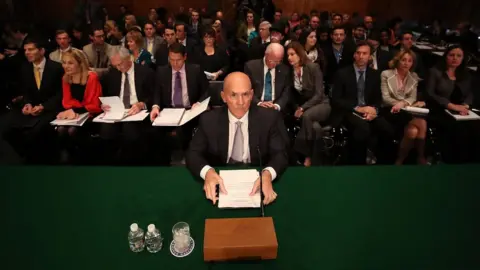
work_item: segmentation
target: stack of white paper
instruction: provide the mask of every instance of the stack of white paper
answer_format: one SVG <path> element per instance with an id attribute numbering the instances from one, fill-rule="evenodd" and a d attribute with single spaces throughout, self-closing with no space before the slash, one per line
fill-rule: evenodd
<path id="1" fill-rule="evenodd" d="M 480 116 L 479 116 L 475 113 L 470 110 L 468 115 L 452 114 L 449 110 L 445 110 L 447 113 L 453 117 L 458 121 L 475 120 L 480 120 Z"/>
<path id="2" fill-rule="evenodd" d="M 415 107 L 411 106 L 407 106 L 407 107 L 401 109 L 414 114 L 427 115 L 429 113 L 429 109 L 425 108 Z"/>
<path id="3" fill-rule="evenodd" d="M 83 126 L 83 125 L 88 119 L 89 115 L 88 111 L 87 113 L 81 114 L 78 118 L 70 120 L 65 120 L 57 119 L 49 123 L 52 125 L 59 126 Z"/>
<path id="4" fill-rule="evenodd" d="M 413 45 L 419 49 L 424 50 L 432 50 L 433 48 L 429 46 L 420 44 L 416 43 L 418 44 Z"/>
<path id="5" fill-rule="evenodd" d="M 113 120 L 106 118 L 107 113 L 103 113 L 99 115 L 95 118 L 94 117 L 93 122 L 100 123 L 111 123 L 111 124 L 119 122 L 129 122 L 142 121 L 150 114 L 146 111 L 148 110 L 143 110 L 136 114 L 135 115 L 127 116 L 127 111 L 128 113 L 129 109 L 125 109 L 123 114 L 123 118 L 121 118 L 118 120 Z"/>
<path id="6" fill-rule="evenodd" d="M 218 173 L 223 180 L 223 182 L 228 194 L 224 194 L 220 191 L 219 198 L 219 202 L 218 204 L 219 208 L 259 208 L 261 198 L 260 193 L 260 189 L 254 196 L 250 196 L 254 183 L 259 177 L 259 171 L 252 169 L 248 170 L 223 170 Z"/>
<path id="7" fill-rule="evenodd" d="M 434 54 L 439 56 L 443 56 L 444 54 L 444 52 L 438 51 L 434 51 L 436 52 L 431 52 Z"/>
<path id="8" fill-rule="evenodd" d="M 116 121 L 123 119 L 125 116 L 125 107 L 120 97 L 116 96 L 111 96 L 109 97 L 99 97 L 99 98 L 103 105 L 106 105 L 110 107 L 110 110 L 104 114 L 103 119 L 106 120 L 118 120 Z"/>
<path id="9" fill-rule="evenodd" d="M 190 110 L 186 110 L 182 108 L 169 108 L 163 109 L 160 113 L 160 115 L 156 118 L 152 124 L 154 126 L 181 126 L 188 122 L 202 113 L 207 110 L 210 99 L 209 97 L 203 101 L 198 105 L 194 108 Z"/>

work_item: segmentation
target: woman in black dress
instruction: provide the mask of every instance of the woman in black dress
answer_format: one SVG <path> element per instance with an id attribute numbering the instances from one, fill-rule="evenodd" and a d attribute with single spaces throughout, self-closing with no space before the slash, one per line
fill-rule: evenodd
<path id="1" fill-rule="evenodd" d="M 215 39 L 216 39 L 216 30 L 212 28 L 208 28 L 203 31 L 203 43 L 195 50 L 194 63 L 201 65 L 204 71 L 208 72 L 212 76 L 207 76 L 208 79 L 213 80 L 222 80 L 226 75 L 228 71 L 229 63 L 229 57 L 225 49 L 222 49 L 216 45 Z"/>

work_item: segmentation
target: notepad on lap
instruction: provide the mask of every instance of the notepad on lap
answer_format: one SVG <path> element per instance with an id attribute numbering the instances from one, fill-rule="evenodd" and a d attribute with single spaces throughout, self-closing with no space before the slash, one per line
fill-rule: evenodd
<path id="1" fill-rule="evenodd" d="M 57 119 L 49 123 L 52 125 L 59 126 L 83 126 L 83 125 L 88 119 L 89 115 L 88 111 L 87 113 L 81 114 L 78 118 L 69 120 Z"/>
<path id="2" fill-rule="evenodd" d="M 109 123 L 111 124 L 121 122 L 131 122 L 142 121 L 150 114 L 146 111 L 148 110 L 143 110 L 136 114 L 131 116 L 127 116 L 127 111 L 128 113 L 129 109 L 125 109 L 121 119 L 117 120 L 113 120 L 106 118 L 105 119 L 106 113 L 103 113 L 99 115 L 95 118 L 94 117 L 93 122 L 100 123 Z"/>
<path id="3" fill-rule="evenodd" d="M 188 110 L 181 108 L 167 108 L 162 110 L 159 115 L 154 121 L 152 125 L 155 126 L 181 126 L 188 122 L 202 113 L 207 110 L 210 99 L 209 97 L 203 101 L 198 105 L 194 109 Z"/>
<path id="4" fill-rule="evenodd" d="M 403 110 L 413 114 L 425 115 L 429 114 L 429 109 L 425 108 L 415 107 L 411 106 L 407 106 L 407 107 L 401 109 Z"/>
<path id="5" fill-rule="evenodd" d="M 254 183 L 259 177 L 259 172 L 254 169 L 250 169 L 246 170 L 222 170 L 218 173 L 223 180 L 224 185 L 227 191 L 227 195 L 220 192 L 219 199 L 218 208 L 260 208 L 260 199 L 261 201 L 260 191 L 254 195 L 250 196 Z"/>
<path id="6" fill-rule="evenodd" d="M 480 116 L 477 115 L 477 114 L 470 110 L 468 111 L 468 115 L 453 114 L 448 110 L 446 109 L 445 111 L 454 118 L 458 121 L 476 120 L 480 120 Z"/>

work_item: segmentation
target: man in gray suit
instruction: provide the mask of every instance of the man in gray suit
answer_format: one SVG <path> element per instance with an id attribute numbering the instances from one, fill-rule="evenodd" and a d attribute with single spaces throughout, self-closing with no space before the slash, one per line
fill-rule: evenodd
<path id="1" fill-rule="evenodd" d="M 49 56 L 50 60 L 60 63 L 62 63 L 62 59 L 63 53 L 64 53 L 71 50 L 72 48 L 70 44 L 71 40 L 67 31 L 63 30 L 57 30 L 56 33 L 56 42 L 58 46 L 58 49 L 52 52 L 51 52 Z"/>
<path id="2" fill-rule="evenodd" d="M 116 46 L 112 46 L 105 42 L 105 36 L 104 32 L 103 27 L 98 26 L 93 28 L 92 29 L 90 35 L 92 42 L 91 44 L 84 46 L 83 50 L 87 57 L 89 62 L 89 66 L 100 76 L 107 72 L 110 65 L 110 57 L 112 56 Z"/>
<path id="3" fill-rule="evenodd" d="M 279 111 L 286 108 L 286 107 L 289 102 L 289 98 L 291 83 L 290 69 L 284 64 L 282 62 L 284 55 L 284 47 L 277 43 L 271 43 L 267 48 L 265 52 L 265 57 L 262 59 L 251 60 L 245 64 L 244 71 L 250 78 L 254 91 L 253 102 L 259 106 L 267 108 L 271 108 Z"/>
<path id="4" fill-rule="evenodd" d="M 150 54 L 154 56 L 157 50 L 160 46 L 160 45 L 164 43 L 164 39 L 156 34 L 156 30 L 155 26 L 153 22 L 146 22 L 144 26 L 144 31 L 145 35 L 144 42 L 144 49 L 148 51 Z"/>

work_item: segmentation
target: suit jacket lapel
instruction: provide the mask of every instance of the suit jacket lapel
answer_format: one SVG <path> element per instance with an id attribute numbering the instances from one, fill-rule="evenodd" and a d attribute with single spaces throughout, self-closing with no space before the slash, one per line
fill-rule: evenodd
<path id="1" fill-rule="evenodd" d="M 222 162 L 227 162 L 228 155 L 229 133 L 229 125 L 228 112 L 228 108 L 224 107 L 221 112 L 220 114 L 218 126 L 219 127 L 219 134 L 217 144 L 218 142 L 218 148 Z"/>
<path id="2" fill-rule="evenodd" d="M 44 90 L 44 86 L 48 85 L 48 82 L 50 74 L 51 71 L 49 67 L 50 65 L 49 61 L 46 58 L 46 61 L 43 72 L 41 79 L 41 81 L 39 91 L 43 91 Z"/>
<path id="3" fill-rule="evenodd" d="M 138 101 L 143 100 L 142 82 L 143 77 L 141 73 L 140 71 L 139 73 L 139 66 L 141 65 L 137 65 L 133 64 L 135 65 L 134 70 L 135 68 L 134 75 L 135 85 L 135 89 Z"/>
<path id="4" fill-rule="evenodd" d="M 171 66 L 168 66 L 167 71 L 165 75 L 165 88 L 166 88 L 164 92 L 167 96 L 164 97 L 167 102 L 164 103 L 167 104 L 170 106 L 172 103 L 172 70 Z"/>
<path id="5" fill-rule="evenodd" d="M 250 156 L 251 163 L 256 163 L 258 156 L 257 152 L 257 148 L 259 145 L 260 140 L 259 135 L 260 137 L 259 127 L 256 123 L 256 115 L 257 111 L 256 106 L 251 106 L 249 111 L 248 120 L 248 129 Z"/>
<path id="6" fill-rule="evenodd" d="M 186 79 L 187 85 L 187 89 L 189 100 L 191 104 L 189 105 L 194 105 L 191 103 L 193 103 L 192 99 L 194 98 L 194 95 L 193 95 L 195 87 L 194 83 L 196 82 L 195 78 L 195 74 L 193 74 L 193 72 L 190 66 L 186 64 L 185 65 Z"/>

